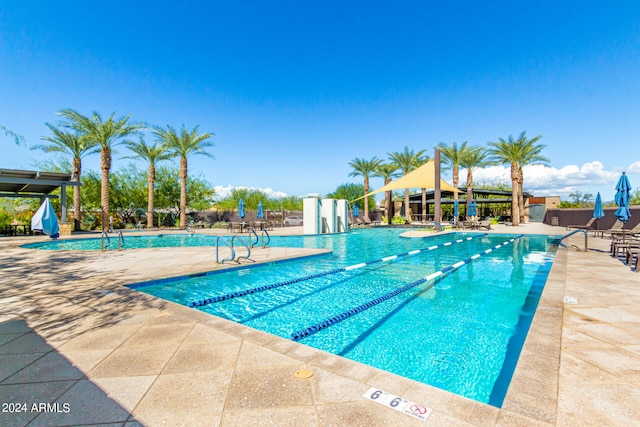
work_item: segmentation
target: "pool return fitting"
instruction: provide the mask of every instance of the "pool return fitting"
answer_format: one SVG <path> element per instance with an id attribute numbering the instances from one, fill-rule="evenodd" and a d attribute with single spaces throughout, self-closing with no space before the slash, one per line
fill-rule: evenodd
<path id="1" fill-rule="evenodd" d="M 295 341 L 299 341 L 322 330 L 351 317 L 421 284 L 434 280 L 438 280 L 443 276 L 452 272 L 464 265 L 469 263 L 493 251 L 509 244 L 522 237 L 524 235 L 519 235 L 511 239 L 479 253 L 458 262 L 436 272 L 428 276 L 415 281 L 395 290 L 375 299 L 369 301 L 359 306 L 327 319 L 314 325 L 295 332 L 291 334 L 291 340 Z M 434 285 L 435 281 L 433 282 L 430 287 Z"/>
<path id="2" fill-rule="evenodd" d="M 214 296 L 200 300 L 191 302 L 188 307 L 199 307 L 231 299 L 261 292 L 292 284 L 299 283 L 308 280 L 322 277 L 342 272 L 354 270 L 362 268 L 371 265 L 417 254 L 422 252 L 426 252 L 449 246 L 454 244 L 463 242 L 486 236 L 487 232 L 478 235 L 455 240 L 421 249 L 414 250 L 396 255 L 389 256 L 377 259 L 372 261 L 360 263 L 323 272 L 297 278 L 277 283 L 238 291 L 218 296 Z M 232 257 L 236 257 L 231 244 L 232 253 Z M 217 242 L 216 245 L 216 259 L 218 258 L 217 251 Z"/>

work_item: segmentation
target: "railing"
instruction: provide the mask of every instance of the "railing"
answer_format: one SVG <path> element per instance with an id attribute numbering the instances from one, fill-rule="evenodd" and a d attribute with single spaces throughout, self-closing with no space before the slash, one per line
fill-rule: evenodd
<path id="1" fill-rule="evenodd" d="M 233 235 L 231 241 L 231 245 L 233 249 L 233 245 L 234 241 L 237 238 L 247 249 L 247 255 L 245 256 L 238 256 L 236 260 L 239 264 L 239 259 L 242 258 L 252 262 L 256 262 L 250 258 L 251 253 L 250 248 L 249 241 L 250 237 L 247 237 L 247 242 L 245 243 L 242 238 L 241 236 L 235 235 Z"/>
<path id="2" fill-rule="evenodd" d="M 118 237 L 117 241 L 118 245 L 118 250 L 120 250 L 120 251 L 124 249 L 124 237 L 122 231 L 119 231 L 117 237 Z"/>
<path id="3" fill-rule="evenodd" d="M 262 241 L 262 246 L 263 250 L 269 243 L 270 245 L 270 236 L 266 229 L 262 229 L 261 235 Z M 266 234 L 267 240 L 266 245 L 264 238 Z"/>
<path id="4" fill-rule="evenodd" d="M 101 236 L 101 245 L 102 251 L 105 251 L 110 245 L 110 238 L 108 234 L 103 229 Z M 106 239 L 106 246 L 105 243 L 105 237 Z"/>
<path id="5" fill-rule="evenodd" d="M 248 231 L 249 235 L 248 238 L 250 246 L 253 247 L 257 244 L 259 240 L 258 236 L 256 232 L 253 228 L 249 227 Z M 255 242 L 251 242 L 251 235 L 252 233 L 255 237 Z"/>
<path id="6" fill-rule="evenodd" d="M 216 263 L 223 263 L 226 261 L 234 261 L 235 257 L 235 251 L 232 243 L 230 243 L 227 239 L 222 236 L 218 236 L 216 240 Z M 221 238 L 225 244 L 230 248 L 231 252 L 231 257 L 229 258 L 225 258 L 221 261 L 219 261 L 219 242 Z"/>
<path id="7" fill-rule="evenodd" d="M 567 245 L 562 242 L 565 239 L 577 233 L 582 232 L 584 235 L 584 251 L 587 252 L 588 250 L 588 232 L 585 230 L 581 229 L 577 229 L 565 235 L 560 239 L 559 244 L 561 246 L 567 248 Z M 572 246 L 574 247 L 579 250 L 580 250 L 577 246 L 573 245 Z"/>

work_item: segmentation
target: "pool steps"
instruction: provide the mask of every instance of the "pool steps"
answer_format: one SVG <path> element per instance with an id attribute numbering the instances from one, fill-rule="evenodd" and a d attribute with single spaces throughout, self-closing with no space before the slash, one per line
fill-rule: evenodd
<path id="1" fill-rule="evenodd" d="M 428 276 L 415 281 L 384 295 L 359 306 L 327 319 L 309 327 L 302 329 L 291 334 L 291 340 L 298 341 L 353 316 L 419 285 L 433 280 L 438 279 L 447 274 L 454 271 L 463 265 L 468 264 L 481 257 L 493 251 L 509 244 L 524 236 L 521 234 L 502 243 L 444 268 Z"/>
<path id="2" fill-rule="evenodd" d="M 438 245 L 434 245 L 426 248 L 414 250 L 407 252 L 353 265 L 297 278 L 277 283 L 238 291 L 218 296 L 214 296 L 200 300 L 191 302 L 188 306 L 193 308 L 200 307 L 211 304 L 231 299 L 261 292 L 296 283 L 308 280 L 322 277 L 342 272 L 354 270 L 378 263 L 394 260 L 400 258 L 434 250 L 440 248 L 486 236 L 487 232 L 478 235 L 455 240 Z"/>

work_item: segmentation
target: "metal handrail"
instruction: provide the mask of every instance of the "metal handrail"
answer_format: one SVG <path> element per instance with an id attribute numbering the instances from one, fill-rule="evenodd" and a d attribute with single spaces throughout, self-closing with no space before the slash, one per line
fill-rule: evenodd
<path id="1" fill-rule="evenodd" d="M 588 232 L 585 230 L 581 229 L 577 229 L 565 235 L 560 239 L 559 244 L 561 246 L 567 248 L 567 244 L 566 246 L 562 241 L 567 238 L 575 234 L 580 232 L 584 233 L 585 238 L 584 243 L 584 251 L 587 252 L 588 250 Z M 575 247 L 579 250 L 580 250 L 577 246 L 573 245 Z"/>
<path id="2" fill-rule="evenodd" d="M 248 239 L 249 239 L 250 246 L 253 247 L 256 245 L 257 245 L 259 239 L 257 234 L 255 230 L 251 227 L 249 227 L 248 231 L 249 235 Z M 251 235 L 252 233 L 255 237 L 255 242 L 252 243 L 250 240 L 251 239 Z"/>
<path id="3" fill-rule="evenodd" d="M 234 240 L 237 238 L 240 240 L 247 249 L 248 252 L 246 256 L 238 256 L 236 260 L 239 264 L 239 259 L 242 258 L 252 262 L 256 262 L 250 258 L 251 253 L 250 248 L 249 241 L 249 237 L 247 237 L 247 241 L 246 243 L 243 241 L 242 236 L 234 235 L 231 240 L 231 245 L 233 249 Z"/>
<path id="4" fill-rule="evenodd" d="M 270 245 L 270 236 L 266 229 L 262 229 L 261 232 L 262 246 L 263 250 L 269 243 Z M 265 233 L 268 239 L 266 245 L 264 239 Z"/>
<path id="5" fill-rule="evenodd" d="M 232 244 L 227 239 L 222 236 L 218 236 L 216 240 L 216 263 L 223 263 L 226 261 L 234 261 L 235 257 L 235 251 Z M 221 261 L 219 261 L 219 240 L 222 239 L 229 247 L 231 251 L 231 257 L 229 258 L 225 258 Z"/>
<path id="6" fill-rule="evenodd" d="M 102 251 L 105 251 L 110 245 L 110 238 L 108 234 L 107 234 L 105 230 L 102 230 L 101 239 L 101 245 Z M 105 246 L 105 236 L 107 240 L 107 244 Z"/>
<path id="7" fill-rule="evenodd" d="M 120 251 L 124 249 L 124 237 L 122 232 L 121 229 L 118 233 L 118 250 L 120 250 Z"/>

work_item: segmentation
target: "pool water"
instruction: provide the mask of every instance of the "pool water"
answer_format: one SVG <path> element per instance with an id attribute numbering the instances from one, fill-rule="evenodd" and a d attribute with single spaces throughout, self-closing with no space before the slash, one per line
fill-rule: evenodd
<path id="1" fill-rule="evenodd" d="M 258 266 L 243 266 L 226 271 L 192 277 L 130 285 L 140 291 L 189 306 L 214 297 L 262 287 L 271 289 L 200 306 L 199 310 L 289 339 L 298 332 L 379 298 L 408 284 L 454 265 L 459 266 L 443 276 L 429 280 L 300 339 L 301 343 L 373 366 L 495 406 L 501 406 L 525 337 L 555 255 L 555 238 L 548 236 L 523 236 L 471 233 L 436 234 L 422 239 L 401 238 L 398 228 L 361 229 L 341 235 L 275 237 L 272 242 L 277 246 L 327 248 L 334 250 L 331 254 Z M 397 254 L 405 254 L 399 258 L 313 278 L 307 277 Z M 418 249 L 426 249 L 411 256 L 405 253 Z M 456 264 L 467 259 L 466 265 Z"/>

